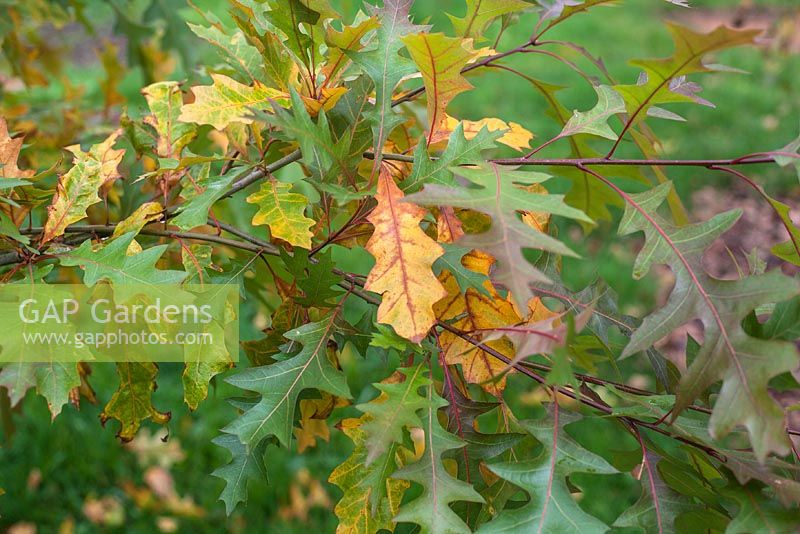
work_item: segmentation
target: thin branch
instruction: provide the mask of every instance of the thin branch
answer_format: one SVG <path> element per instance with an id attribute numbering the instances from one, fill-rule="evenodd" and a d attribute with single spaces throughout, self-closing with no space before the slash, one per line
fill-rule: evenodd
<path id="1" fill-rule="evenodd" d="M 618 159 L 592 158 L 554 158 L 542 159 L 510 158 L 490 159 L 485 162 L 504 166 L 567 166 L 579 168 L 583 166 L 647 166 L 700 167 L 712 169 L 719 166 L 732 166 L 776 163 L 773 155 L 761 155 L 745 159 L 739 158 L 717 159 Z M 390 153 L 382 153 L 382 159 L 390 161 L 397 161 L 409 163 L 414 163 L 414 157 L 410 155 Z M 363 154 L 365 159 L 374 159 L 375 153 L 368 151 Z"/>
<path id="2" fill-rule="evenodd" d="M 569 166 L 573 167 L 590 166 L 661 166 L 684 167 L 701 167 L 710 168 L 723 165 L 746 165 L 775 163 L 774 157 L 770 155 L 741 160 L 741 158 L 723 159 L 632 159 L 580 158 L 548 159 L 531 159 L 517 158 L 489 160 L 493 164 L 516 166 Z"/>
<path id="3" fill-rule="evenodd" d="M 216 235 L 191 232 L 179 232 L 166 230 L 152 229 L 144 228 L 138 234 L 161 237 L 176 238 L 201 241 L 219 244 L 243 250 L 271 255 L 280 255 L 279 249 L 276 246 L 266 242 L 260 246 L 254 244 L 242 242 L 221 237 Z M 75 225 L 69 226 L 65 229 L 65 233 L 86 233 L 107 236 L 112 235 L 116 227 L 116 223 L 111 225 Z M 33 227 L 28 229 L 20 230 L 21 234 L 35 234 L 42 231 L 43 227 Z"/>
<path id="4" fill-rule="evenodd" d="M 301 159 L 302 155 L 301 151 L 298 149 L 286 156 L 262 168 L 255 169 L 239 180 L 232 185 L 231 189 L 224 194 L 221 199 L 227 198 L 242 190 L 282 168 Z"/>

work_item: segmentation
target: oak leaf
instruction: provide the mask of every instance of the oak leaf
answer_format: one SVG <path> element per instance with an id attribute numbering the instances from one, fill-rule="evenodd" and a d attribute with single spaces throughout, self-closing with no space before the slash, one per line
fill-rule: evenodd
<path id="1" fill-rule="evenodd" d="M 416 205 L 403 201 L 404 195 L 395 183 L 388 169 L 382 167 L 378 180 L 376 199 L 378 203 L 368 218 L 375 231 L 366 246 L 377 262 L 370 272 L 365 285 L 365 289 L 381 294 L 383 298 L 378 311 L 378 321 L 392 326 L 399 335 L 416 343 L 421 341 L 435 322 L 433 305 L 447 294 L 432 271 L 432 265 L 444 252 L 441 246 L 423 232 L 419 225 L 426 212 Z"/>
<path id="2" fill-rule="evenodd" d="M 423 451 L 417 461 L 408 463 L 393 474 L 393 478 L 414 482 L 422 486 L 422 493 L 416 498 L 406 502 L 401 506 L 395 519 L 404 522 L 411 522 L 421 526 L 420 532 L 434 534 L 461 533 L 469 533 L 470 529 L 451 507 L 452 503 L 463 501 L 484 503 L 485 499 L 470 484 L 450 474 L 445 466 L 442 456 L 452 450 L 462 448 L 466 443 L 449 432 L 441 424 L 438 415 L 439 409 L 449 404 L 435 392 L 433 384 L 426 386 L 426 404 L 418 412 L 424 439 Z"/>
<path id="3" fill-rule="evenodd" d="M 602 533 L 608 530 L 604 523 L 582 509 L 572 496 L 567 480 L 573 473 L 590 473 L 596 475 L 609 475 L 617 473 L 616 469 L 602 457 L 586 449 L 566 432 L 565 427 L 571 423 L 579 421 L 581 416 L 566 412 L 555 404 L 548 407 L 548 414 L 544 419 L 519 422 L 522 429 L 542 443 L 541 452 L 535 458 L 521 462 L 506 462 L 489 464 L 489 470 L 526 491 L 531 499 L 522 507 L 504 510 L 491 521 L 482 525 L 477 533 L 484 534 L 500 532 L 565 532 Z"/>
<path id="4" fill-rule="evenodd" d="M 112 238 L 120 237 L 130 232 L 139 233 L 144 226 L 161 218 L 163 212 L 163 208 L 158 202 L 147 202 L 138 207 L 131 215 L 117 224 L 112 235 Z M 130 244 L 126 253 L 129 256 L 134 255 L 142 251 L 142 248 L 135 239 Z"/>
<path id="5" fill-rule="evenodd" d="M 459 123 L 462 125 L 466 139 L 470 140 L 477 136 L 484 128 L 491 132 L 499 132 L 503 134 L 496 140 L 498 142 L 516 150 L 521 151 L 529 148 L 531 140 L 535 137 L 532 133 L 516 122 L 506 122 L 498 118 L 486 118 L 475 121 L 467 120 L 460 120 L 448 115 L 446 125 L 446 130 L 448 133 L 455 130 Z"/>
<path id="6" fill-rule="evenodd" d="M 97 191 L 120 176 L 117 169 L 125 153 L 124 149 L 116 150 L 112 148 L 123 130 L 117 130 L 102 142 L 91 147 L 88 152 L 83 152 L 78 144 L 66 148 L 74 154 L 73 167 L 65 174 L 58 179 L 56 193 L 48 210 L 48 215 L 41 243 L 45 243 L 63 234 L 67 226 L 84 218 L 88 207 L 100 201 Z"/>
<path id="7" fill-rule="evenodd" d="M 194 138 L 196 127 L 192 124 L 179 121 L 183 102 L 180 87 L 177 82 L 159 82 L 145 87 L 142 91 L 152 114 L 144 118 L 144 122 L 154 128 L 157 134 L 156 150 L 159 157 L 166 158 L 177 158 L 186 144 Z"/>
<path id="8" fill-rule="evenodd" d="M 417 32 L 427 30 L 427 27 L 414 25 L 410 20 L 410 10 L 414 0 L 385 0 L 382 9 L 370 6 L 368 14 L 375 17 L 381 22 L 373 39 L 377 44 L 369 49 L 348 53 L 352 60 L 362 68 L 367 77 L 375 84 L 375 106 L 364 113 L 372 125 L 373 137 L 373 147 L 376 157 L 373 167 L 374 172 L 379 170 L 383 147 L 390 133 L 405 120 L 401 115 L 393 111 L 392 102 L 394 89 L 404 77 L 414 73 L 413 63 L 407 58 L 398 54 L 403 46 L 402 37 Z"/>
<path id="9" fill-rule="evenodd" d="M 443 187 L 437 184 L 426 185 L 422 192 L 409 196 L 409 200 L 425 205 L 458 207 L 480 212 L 491 217 L 491 225 L 488 230 L 477 234 L 467 234 L 455 244 L 478 249 L 488 253 L 498 261 L 492 277 L 508 289 L 518 308 L 522 310 L 533 295 L 529 285 L 534 282 L 548 282 L 547 277 L 527 260 L 522 251 L 526 248 L 537 249 L 564 255 L 575 256 L 574 252 L 561 242 L 520 220 L 519 212 L 532 212 L 565 216 L 580 221 L 592 222 L 584 213 L 568 206 L 563 201 L 563 196 L 531 192 L 529 186 L 542 183 L 551 177 L 543 173 L 511 171 L 493 165 L 489 167 L 453 169 L 476 187 Z"/>
<path id="10" fill-rule="evenodd" d="M 180 121 L 201 124 L 209 124 L 220 131 L 233 122 L 251 124 L 254 120 L 250 117 L 253 109 L 271 107 L 271 101 L 276 101 L 283 105 L 288 104 L 288 96 L 285 92 L 267 87 L 259 82 L 250 87 L 222 74 L 211 74 L 213 84 L 209 86 L 197 86 L 192 88 L 195 98 L 195 102 L 183 106 L 179 119 Z"/>
<path id="11" fill-rule="evenodd" d="M 776 270 L 735 280 L 722 280 L 710 276 L 702 266 L 703 251 L 735 224 L 741 215 L 740 209 L 724 212 L 704 222 L 678 227 L 661 218 L 656 212 L 667 196 L 672 184 L 668 182 L 646 192 L 631 195 L 619 228 L 620 236 L 643 230 L 646 242 L 635 262 L 633 276 L 638 279 L 644 276 L 654 263 L 668 264 L 675 275 L 676 282 L 665 305 L 645 318 L 622 353 L 623 358 L 647 349 L 654 343 L 690 320 L 699 319 L 704 326 L 704 342 L 680 381 L 673 419 L 715 382 L 723 382 L 709 422 L 710 434 L 719 439 L 740 425 L 747 428 L 756 457 L 762 462 L 770 452 L 788 453 L 790 444 L 785 431 L 783 411 L 768 393 L 768 383 L 773 377 L 797 368 L 797 350 L 791 343 L 775 340 L 763 340 L 752 337 L 741 327 L 742 320 L 763 302 L 779 302 L 800 293 L 800 284 Z"/>
<path id="12" fill-rule="evenodd" d="M 339 520 L 336 534 L 363 534 L 377 532 L 383 530 L 394 531 L 393 519 L 399 508 L 404 492 L 411 485 L 406 481 L 386 477 L 398 464 L 402 457 L 396 445 L 390 445 L 390 454 L 385 454 L 383 462 L 367 463 L 367 434 L 363 427 L 370 419 L 370 415 L 365 415 L 358 419 L 352 418 L 343 420 L 338 427 L 353 441 L 355 447 L 351 456 L 333 470 L 329 478 L 330 482 L 341 488 L 344 493 L 334 510 Z"/>
<path id="13" fill-rule="evenodd" d="M 100 416 L 103 423 L 112 418 L 117 420 L 122 424 L 116 436 L 126 442 L 132 440 L 144 420 L 150 419 L 159 424 L 166 424 L 172 415 L 168 412 L 162 413 L 154 408 L 152 404 L 152 395 L 156 388 L 156 376 L 159 368 L 153 362 L 119 362 L 116 367 L 119 378 L 119 386 Z"/>
<path id="14" fill-rule="evenodd" d="M 462 294 L 456 278 L 450 271 L 444 271 L 438 276 L 448 293 L 447 297 L 439 301 L 434 308 L 438 319 L 445 321 L 453 321 L 452 325 L 478 339 L 484 337 L 481 332 L 517 324 L 522 320 L 510 300 L 499 295 L 489 280 L 484 281 L 485 294 L 471 287 Z M 440 334 L 440 341 L 446 363 L 453 365 L 457 364 L 461 365 L 464 377 L 468 382 L 478 384 L 490 394 L 500 397 L 505 387 L 507 365 L 481 349 L 452 333 L 445 331 Z M 494 260 L 490 255 L 474 250 L 463 257 L 462 263 L 470 270 L 484 275 L 488 275 Z M 515 354 L 513 343 L 507 337 L 486 341 L 486 346 L 499 352 L 511 360 Z"/>
<path id="15" fill-rule="evenodd" d="M 335 329 L 335 313 L 317 323 L 309 323 L 283 334 L 292 342 L 289 347 L 302 345 L 302 349 L 294 356 L 284 355 L 285 359 L 259 367 L 253 367 L 226 379 L 231 385 L 261 394 L 260 400 L 224 429 L 225 433 L 234 434 L 251 449 L 270 435 L 274 435 L 282 445 L 288 446 L 297 401 L 300 394 L 306 389 L 315 388 L 343 398 L 350 398 L 348 387 L 343 373 L 332 364 L 327 353 L 327 344 Z"/>
<path id="16" fill-rule="evenodd" d="M 313 235 L 309 229 L 315 224 L 314 220 L 305 217 L 304 212 L 309 200 L 299 193 L 291 193 L 292 184 L 269 180 L 262 183 L 260 190 L 247 197 L 247 202 L 257 205 L 259 209 L 252 219 L 253 225 L 269 225 L 272 236 L 282 239 L 293 245 L 311 249 L 311 239 Z"/>
<path id="17" fill-rule="evenodd" d="M 35 175 L 35 171 L 31 170 L 24 171 L 19 168 L 17 163 L 23 143 L 23 138 L 19 137 L 15 138 L 10 137 L 6 120 L 0 117 L 0 185 L 7 179 L 17 179 L 26 180 L 31 178 Z"/>
<path id="18" fill-rule="evenodd" d="M 439 132 L 447 129 L 447 121 L 446 108 L 457 95 L 473 87 L 463 76 L 460 71 L 478 54 L 472 47 L 471 40 L 447 37 L 440 33 L 418 33 L 403 37 L 403 41 L 422 76 L 427 95 L 427 106 L 429 130 L 428 139 L 429 145 Z"/>
<path id="19" fill-rule="evenodd" d="M 675 44 L 675 50 L 672 56 L 662 59 L 633 60 L 630 64 L 642 68 L 647 79 L 643 83 L 631 85 L 618 85 L 613 88 L 621 94 L 630 117 L 628 121 L 634 124 L 645 118 L 653 106 L 670 103 L 689 103 L 698 102 L 694 94 L 672 90 L 671 82 L 689 74 L 718 71 L 725 68 L 717 65 L 704 64 L 704 57 L 710 53 L 743 45 L 752 44 L 761 31 L 750 29 L 737 30 L 721 26 L 707 34 L 701 34 L 673 23 L 666 23 Z"/>
<path id="20" fill-rule="evenodd" d="M 491 22 L 499 17 L 523 10 L 534 6 L 530 3 L 520 0 L 467 0 L 467 9 L 464 17 L 457 17 L 452 15 L 448 15 L 458 35 L 468 38 L 480 39 L 484 37 L 484 32 Z"/>

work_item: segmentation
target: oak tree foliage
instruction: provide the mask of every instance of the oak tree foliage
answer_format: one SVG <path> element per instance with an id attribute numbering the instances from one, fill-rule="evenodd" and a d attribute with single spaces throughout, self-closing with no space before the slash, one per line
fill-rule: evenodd
<path id="1" fill-rule="evenodd" d="M 582 68 L 568 59 L 589 51 L 547 38 L 555 27 L 568 29 L 573 17 L 612 17 L 609 0 L 467 0 L 443 33 L 414 17 L 413 0 L 384 0 L 378 7 L 364 2 L 355 17 L 344 17 L 326 0 L 230 0 L 225 20 L 198 10 L 190 29 L 217 57 L 184 80 L 166 80 L 158 43 L 144 40 L 130 51 L 146 73 L 141 102 L 122 108 L 110 51 L 103 118 L 82 119 L 76 109 L 64 115 L 60 131 L 39 109 L 2 104 L 0 123 L 0 277 L 5 284 L 227 283 L 241 286 L 242 298 L 268 325 L 244 343 L 238 365 L 187 363 L 183 375 L 186 404 L 201 415 L 211 382 L 223 380 L 241 392 L 231 401 L 239 411 L 214 440 L 230 458 L 212 474 L 224 480 L 223 500 L 228 514 L 246 504 L 249 480 L 267 477 L 273 447 L 286 447 L 300 454 L 339 431 L 352 441 L 352 452 L 329 476 L 342 495 L 334 508 L 341 534 L 392 531 L 401 523 L 429 533 L 604 532 L 620 527 L 642 532 L 696 531 L 696 524 L 721 525 L 729 532 L 800 531 L 797 441 L 800 430 L 788 424 L 790 409 L 775 394 L 799 391 L 800 282 L 777 264 L 800 265 L 800 235 L 785 204 L 771 198 L 759 184 L 756 164 L 800 168 L 797 141 L 753 155 L 708 154 L 709 160 L 680 161 L 699 177 L 715 172 L 750 183 L 781 219 L 790 239 L 774 248 L 769 271 L 756 261 L 725 280 L 710 274 L 703 263 L 704 253 L 730 229 L 742 213 L 734 207 L 705 221 L 688 214 L 670 182 L 671 165 L 654 134 L 663 120 L 680 120 L 681 105 L 705 105 L 697 84 L 709 76 L 734 76 L 712 58 L 728 49 L 755 45 L 759 32 L 722 27 L 706 33 L 669 23 L 674 51 L 665 58 L 631 59 L 639 79 L 612 80 L 602 62 L 593 61 L 583 80 L 597 96 L 594 108 L 569 111 L 546 72 L 520 73 L 510 60 L 541 51 L 550 55 L 554 68 Z M 676 280 L 658 307 L 635 318 L 619 311 L 614 293 L 600 279 L 581 289 L 564 284 L 564 260 L 592 263 L 595 257 L 577 254 L 575 243 L 609 227 L 608 238 L 639 251 L 629 273 L 637 281 L 661 264 Z M 93 399 L 89 364 L 14 364 L 0 368 L 0 385 L 14 406 L 34 387 L 57 417 L 67 403 Z M 118 390 L 96 394 L 107 402 L 102 417 L 126 441 L 143 425 L 168 423 L 170 407 L 152 405 L 159 370 L 156 364 L 120 363 Z M 534 117 L 459 116 L 451 104 L 489 72 L 526 79 L 542 111 Z M 641 484 L 641 497 L 611 525 L 598 518 L 578 497 L 582 477 L 627 476 Z M 16 37 L 17 28 L 0 25 L 3 52 L 25 87 L 45 86 L 56 74 Z M 570 430 L 586 424 L 608 424 L 619 436 L 619 454 L 593 449 Z M 530 40 L 500 50 L 488 34 L 532 19 Z M 666 337 L 682 339 L 686 354 L 669 359 L 656 347 Z M 26 2 L 1 2 L 17 19 L 38 16 Z M 537 126 L 553 122 L 560 133 L 549 140 L 537 137 Z M 650 377 L 647 390 L 625 384 L 633 373 Z M 680 333 L 688 322 L 702 327 L 698 340 Z"/>

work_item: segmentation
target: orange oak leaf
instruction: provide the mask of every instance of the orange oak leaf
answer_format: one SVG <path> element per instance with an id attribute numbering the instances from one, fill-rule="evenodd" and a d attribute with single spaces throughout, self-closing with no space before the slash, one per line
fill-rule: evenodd
<path id="1" fill-rule="evenodd" d="M 511 300 L 500 296 L 489 281 L 484 282 L 489 296 L 470 287 L 462 296 L 458 283 L 450 272 L 444 270 L 440 275 L 440 280 L 449 294 L 437 304 L 435 310 L 437 318 L 441 320 L 450 320 L 459 318 L 452 323 L 455 327 L 467 332 L 474 338 L 481 339 L 484 332 L 498 328 L 512 326 L 522 321 Z M 500 397 L 505 387 L 506 381 L 504 374 L 509 368 L 506 364 L 450 332 L 442 332 L 440 340 L 446 363 L 453 365 L 460 364 L 465 378 L 468 382 L 478 384 L 490 394 Z M 477 251 L 472 251 L 464 256 L 462 263 L 471 270 L 488 275 L 494 260 L 490 255 Z M 510 359 L 514 359 L 515 352 L 513 343 L 505 337 L 485 342 L 487 346 L 501 353 Z"/>
<path id="2" fill-rule="evenodd" d="M 6 178 L 29 179 L 36 173 L 32 170 L 23 171 L 17 166 L 17 162 L 23 143 L 23 137 L 12 138 L 10 137 L 6 121 L 0 116 L 0 178 Z"/>
<path id="3" fill-rule="evenodd" d="M 437 218 L 437 241 L 444 243 L 451 243 L 465 235 L 462 223 L 456 214 L 454 208 L 447 206 L 443 206 L 439 211 Z"/>
<path id="4" fill-rule="evenodd" d="M 433 305 L 448 294 L 432 271 L 432 263 L 444 253 L 442 247 L 424 233 L 419 224 L 427 211 L 415 205 L 401 201 L 405 195 L 396 185 L 389 170 L 383 165 L 379 174 L 376 197 L 377 205 L 368 218 L 375 231 L 365 247 L 374 257 L 376 262 L 367 279 L 365 289 L 382 294 L 382 299 L 377 316 L 379 322 L 392 325 L 399 335 L 416 343 L 422 340 L 436 320 L 433 311 Z"/>

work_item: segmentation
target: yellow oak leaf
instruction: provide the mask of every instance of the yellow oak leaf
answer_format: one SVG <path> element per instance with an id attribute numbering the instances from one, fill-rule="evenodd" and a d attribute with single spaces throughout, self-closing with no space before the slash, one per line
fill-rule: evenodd
<path id="1" fill-rule="evenodd" d="M 195 136 L 195 125 L 179 122 L 182 106 L 182 96 L 179 84 L 175 82 L 169 81 L 155 83 L 146 87 L 141 91 L 146 100 L 152 113 L 144 118 L 144 122 L 153 127 L 157 134 L 157 152 L 160 157 L 167 158 L 178 158 L 182 150 Z"/>
<path id="2" fill-rule="evenodd" d="M 293 429 L 293 433 L 298 442 L 298 452 L 303 453 L 306 449 L 316 447 L 317 437 L 327 442 L 330 440 L 330 432 L 326 420 L 336 404 L 336 398 L 329 394 L 323 394 L 323 397 L 319 399 L 304 399 L 299 402 L 301 416 L 299 423 L 300 426 Z"/>
<path id="3" fill-rule="evenodd" d="M 432 271 L 432 263 L 444 253 L 442 247 L 424 233 L 419 224 L 426 212 L 414 204 L 403 202 L 404 194 L 396 185 L 389 170 L 382 165 L 378 180 L 376 197 L 377 205 L 368 218 L 375 231 L 365 247 L 377 261 L 367 277 L 365 289 L 383 295 L 377 316 L 379 322 L 393 326 L 398 335 L 417 343 L 424 338 L 436 319 L 433 312 L 434 303 L 448 295 Z"/>
<path id="4" fill-rule="evenodd" d="M 531 227 L 541 232 L 546 233 L 550 218 L 550 213 L 542 212 L 522 211 L 522 220 Z M 522 189 L 532 193 L 547 194 L 547 190 L 540 184 L 529 184 L 531 185 L 521 186 Z"/>
<path id="5" fill-rule="evenodd" d="M 351 26 L 344 26 L 340 32 L 331 25 L 326 28 L 325 41 L 329 48 L 326 64 L 321 69 L 321 73 L 325 79 L 325 84 L 329 86 L 331 81 L 350 61 L 346 52 L 358 51 L 363 48 L 362 40 L 367 33 L 380 26 L 376 17 L 371 17 Z"/>
<path id="6" fill-rule="evenodd" d="M 293 245 L 310 249 L 312 233 L 309 229 L 315 224 L 314 220 L 305 217 L 304 212 L 308 202 L 306 197 L 298 193 L 291 193 L 292 184 L 269 180 L 262 183 L 260 190 L 247 197 L 247 202 L 258 205 L 259 209 L 252 219 L 253 225 L 269 225 L 272 236 L 285 240 Z"/>
<path id="7" fill-rule="evenodd" d="M 124 149 L 116 150 L 112 148 L 123 130 L 117 130 L 101 143 L 92 146 L 88 152 L 83 152 L 78 144 L 66 148 L 74 155 L 72 168 L 58 179 L 56 193 L 48 210 L 48 214 L 41 243 L 45 243 L 63 234 L 67 226 L 83 218 L 88 207 L 100 201 L 98 190 L 120 177 L 117 168 L 125 153 Z"/>
<path id="8" fill-rule="evenodd" d="M 462 120 L 462 121 L 448 115 L 446 133 L 452 132 L 461 121 L 465 138 L 469 140 L 473 138 L 484 128 L 490 131 L 504 131 L 503 136 L 497 139 L 497 141 L 518 151 L 522 151 L 530 148 L 530 143 L 534 136 L 532 133 L 519 124 L 514 122 L 506 122 L 497 118 L 486 118 L 476 121 Z"/>
<path id="9" fill-rule="evenodd" d="M 397 514 L 405 492 L 410 486 L 410 482 L 390 477 L 382 470 L 387 464 L 401 466 L 407 461 L 412 460 L 410 452 L 404 448 L 396 448 L 387 459 L 386 463 L 379 462 L 367 463 L 368 450 L 366 444 L 368 436 L 362 426 L 372 419 L 368 414 L 358 419 L 352 418 L 342 420 L 338 426 L 353 442 L 355 446 L 351 456 L 333 470 L 328 480 L 344 492 L 334 511 L 339 521 L 335 534 L 363 534 L 381 531 L 393 531 L 395 524 L 392 520 Z"/>
<path id="10" fill-rule="evenodd" d="M 339 100 L 348 90 L 346 87 L 336 87 L 334 88 L 323 88 L 320 92 L 317 98 L 302 96 L 300 96 L 307 110 L 312 117 L 317 116 L 322 111 L 328 111 L 334 107 Z"/>
<path id="11" fill-rule="evenodd" d="M 122 221 L 117 224 L 111 238 L 119 237 L 129 232 L 134 231 L 138 233 L 145 225 L 156 220 L 160 219 L 161 215 L 164 210 L 160 203 L 154 202 L 148 202 L 138 207 L 132 214 Z M 142 251 L 141 246 L 134 239 L 129 245 L 125 255 L 132 256 Z"/>
<path id="12" fill-rule="evenodd" d="M 250 116 L 254 108 L 260 108 L 271 107 L 270 102 L 274 100 L 282 105 L 288 105 L 288 96 L 285 92 L 272 88 L 267 87 L 258 82 L 251 86 L 243 84 L 227 76 L 220 74 L 210 74 L 213 82 L 211 86 L 198 86 L 191 88 L 195 98 L 194 102 L 183 106 L 179 117 L 180 121 L 201 124 L 209 124 L 220 131 L 233 122 L 250 124 L 254 121 Z"/>
<path id="13" fill-rule="evenodd" d="M 446 107 L 459 94 L 474 87 L 461 75 L 461 71 L 478 53 L 472 47 L 472 39 L 450 38 L 441 33 L 418 33 L 405 36 L 402 40 L 422 76 L 427 95 L 427 107 L 429 127 L 429 143 L 436 138 L 438 133 L 447 128 Z"/>

